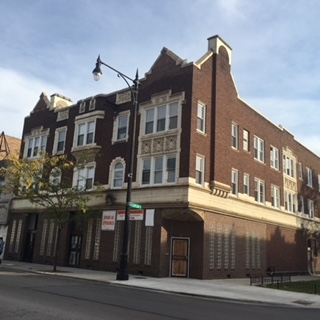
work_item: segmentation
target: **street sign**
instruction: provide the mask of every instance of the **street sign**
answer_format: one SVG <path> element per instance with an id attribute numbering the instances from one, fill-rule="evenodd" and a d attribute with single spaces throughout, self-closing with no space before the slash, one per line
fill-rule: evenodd
<path id="1" fill-rule="evenodd" d="M 129 202 L 129 206 L 132 208 L 138 209 L 142 209 L 142 205 L 132 202 Z"/>

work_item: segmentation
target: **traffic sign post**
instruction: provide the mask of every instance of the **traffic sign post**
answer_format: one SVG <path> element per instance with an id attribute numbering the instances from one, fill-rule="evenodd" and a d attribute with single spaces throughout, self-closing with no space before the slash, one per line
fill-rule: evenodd
<path id="1" fill-rule="evenodd" d="M 129 202 L 129 206 L 132 208 L 137 209 L 142 209 L 142 205 L 132 202 Z"/>

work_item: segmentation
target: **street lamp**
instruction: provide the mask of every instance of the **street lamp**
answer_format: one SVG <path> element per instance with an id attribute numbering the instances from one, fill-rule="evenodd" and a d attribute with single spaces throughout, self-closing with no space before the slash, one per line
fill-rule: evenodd
<path id="1" fill-rule="evenodd" d="M 132 183 L 133 169 L 135 150 L 136 117 L 137 113 L 138 103 L 138 87 L 139 89 L 138 70 L 136 71 L 135 80 L 129 77 L 117 70 L 101 61 L 100 54 L 97 59 L 96 66 L 93 71 L 94 80 L 98 81 L 102 75 L 102 72 L 100 66 L 103 65 L 116 72 L 118 76 L 122 78 L 126 83 L 131 92 L 133 102 L 132 109 L 132 116 L 130 120 L 130 126 L 131 130 L 129 134 L 129 138 L 130 154 L 129 158 L 128 165 L 129 170 L 127 178 L 126 204 L 125 209 L 125 216 L 123 234 L 122 252 L 121 253 L 119 270 L 116 279 L 119 280 L 129 280 L 128 267 L 128 252 L 129 230 L 130 211 L 131 195 Z M 134 84 L 130 85 L 129 81 L 130 81 Z"/>

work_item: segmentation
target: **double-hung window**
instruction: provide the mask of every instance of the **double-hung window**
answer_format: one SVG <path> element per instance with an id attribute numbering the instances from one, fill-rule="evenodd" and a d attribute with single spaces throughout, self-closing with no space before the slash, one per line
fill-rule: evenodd
<path id="1" fill-rule="evenodd" d="M 116 140 L 119 141 L 127 139 L 128 123 L 128 115 L 122 115 L 118 117 L 117 116 L 116 125 Z"/>
<path id="2" fill-rule="evenodd" d="M 168 155 L 166 156 L 160 156 L 144 159 L 142 161 L 142 176 L 141 181 L 142 185 L 152 185 L 163 184 L 174 183 L 176 180 L 176 155 Z"/>
<path id="3" fill-rule="evenodd" d="M 254 182 L 255 190 L 255 201 L 261 204 L 264 204 L 265 202 L 265 182 L 257 178 L 256 177 Z"/>
<path id="4" fill-rule="evenodd" d="M 199 102 L 198 101 L 197 110 L 197 130 L 203 133 L 205 133 L 206 111 L 206 106 L 203 104 Z"/>
<path id="5" fill-rule="evenodd" d="M 279 170 L 279 150 L 275 147 L 274 146 L 270 146 L 270 167 L 275 169 Z"/>
<path id="6" fill-rule="evenodd" d="M 239 128 L 237 124 L 233 123 L 232 122 L 231 129 L 231 138 L 232 136 L 231 142 L 232 148 L 237 149 L 238 149 L 239 141 L 239 136 L 238 131 L 239 133 Z"/>
<path id="7" fill-rule="evenodd" d="M 178 102 L 173 103 L 168 104 L 146 109 L 145 114 L 145 119 L 144 134 L 148 134 L 160 132 L 165 132 L 170 130 L 177 129 L 178 125 Z"/>
<path id="8" fill-rule="evenodd" d="M 302 163 L 298 163 L 298 169 L 299 175 L 299 179 L 303 179 L 303 170 Z"/>
<path id="9" fill-rule="evenodd" d="M 301 196 L 299 197 L 298 210 L 298 211 L 302 213 L 305 213 L 305 211 L 304 198 L 305 197 Z"/>
<path id="10" fill-rule="evenodd" d="M 243 193 L 247 195 L 251 194 L 249 193 L 250 191 L 250 181 L 249 174 L 244 174 L 243 177 Z"/>
<path id="11" fill-rule="evenodd" d="M 95 126 L 95 122 L 93 119 L 92 121 L 82 122 L 84 123 L 79 123 L 77 126 L 77 142 L 76 144 L 79 148 L 79 146 L 83 146 L 87 145 L 92 144 L 94 140 Z"/>
<path id="12" fill-rule="evenodd" d="M 123 186 L 124 174 L 124 168 L 123 163 L 119 162 L 117 162 L 114 167 L 113 174 L 113 178 L 112 187 L 115 188 L 120 188 Z"/>
<path id="13" fill-rule="evenodd" d="M 231 176 L 232 192 L 233 195 L 237 196 L 238 194 L 238 170 L 232 169 Z"/>
<path id="14" fill-rule="evenodd" d="M 196 177 L 195 182 L 198 184 L 203 185 L 204 183 L 204 157 L 198 156 L 196 156 Z"/>
<path id="15" fill-rule="evenodd" d="M 309 218 L 313 219 L 314 217 L 314 201 L 309 199 L 308 200 L 308 212 Z"/>
<path id="16" fill-rule="evenodd" d="M 248 131 L 244 129 L 243 132 L 243 150 L 249 152 L 250 150 L 249 132 L 250 131 Z"/>
<path id="17" fill-rule="evenodd" d="M 31 158 L 36 157 L 38 156 L 40 151 L 46 151 L 47 135 L 40 135 L 42 136 L 37 136 L 28 138 L 27 141 L 27 149 L 25 155 L 26 157 Z"/>
<path id="18" fill-rule="evenodd" d="M 264 140 L 256 136 L 254 136 L 254 158 L 258 160 L 259 161 L 264 162 Z"/>
<path id="19" fill-rule="evenodd" d="M 271 203 L 272 207 L 279 209 L 280 209 L 280 188 L 276 186 L 272 185 L 271 186 Z"/>
<path id="20" fill-rule="evenodd" d="M 291 157 L 284 155 L 283 158 L 283 172 L 287 175 L 293 178 L 297 177 L 296 176 L 295 161 Z"/>
<path id="21" fill-rule="evenodd" d="M 296 213 L 296 207 L 297 195 L 294 193 L 287 191 L 285 191 L 285 210 L 289 212 Z"/>
<path id="22" fill-rule="evenodd" d="M 55 133 L 54 148 L 53 153 L 63 153 L 65 149 L 66 136 L 67 128 L 65 127 L 61 128 L 57 128 Z"/>
<path id="23" fill-rule="evenodd" d="M 93 188 L 94 178 L 94 174 L 95 170 L 94 166 L 88 165 L 76 171 L 76 185 L 78 189 L 83 190 L 89 190 Z"/>
<path id="24" fill-rule="evenodd" d="M 312 169 L 307 167 L 306 169 L 307 177 L 307 184 L 309 187 L 313 187 L 312 171 Z"/>

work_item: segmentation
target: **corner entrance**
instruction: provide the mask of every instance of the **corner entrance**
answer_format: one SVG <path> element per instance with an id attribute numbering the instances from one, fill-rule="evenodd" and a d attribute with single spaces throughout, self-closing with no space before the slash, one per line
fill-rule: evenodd
<path id="1" fill-rule="evenodd" d="M 172 238 L 171 251 L 171 270 L 170 275 L 173 277 L 188 277 L 189 267 L 189 238 Z"/>

